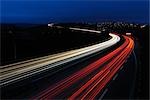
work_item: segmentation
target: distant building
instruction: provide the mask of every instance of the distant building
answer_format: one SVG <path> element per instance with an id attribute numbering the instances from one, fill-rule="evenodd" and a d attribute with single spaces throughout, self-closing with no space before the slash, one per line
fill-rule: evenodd
<path id="1" fill-rule="evenodd" d="M 53 27 L 54 23 L 50 23 L 49 22 L 48 27 Z"/>

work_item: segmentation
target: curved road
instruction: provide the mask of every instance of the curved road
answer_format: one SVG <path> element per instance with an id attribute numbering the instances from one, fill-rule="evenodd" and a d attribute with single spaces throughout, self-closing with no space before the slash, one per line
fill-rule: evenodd
<path id="1" fill-rule="evenodd" d="M 124 36 L 125 40 L 125 42 L 119 47 L 113 51 L 109 53 L 103 57 L 92 63 L 80 70 L 74 73 L 68 77 L 62 80 L 51 86 L 34 97 L 32 98 L 35 99 L 60 99 L 58 95 L 62 95 L 66 92 L 63 92 L 79 82 L 80 80 L 81 82 L 75 87 L 77 87 L 71 94 L 70 96 L 64 97 L 71 100 L 82 99 L 95 99 L 96 97 L 107 84 L 113 77 L 115 74 L 121 67 L 127 59 L 128 57 L 131 53 L 134 47 L 134 41 L 130 38 L 126 36 Z M 89 77 L 89 75 L 93 76 L 87 80 L 89 81 L 84 81 L 84 80 L 85 77 Z M 71 89 L 70 92 L 72 91 Z"/>

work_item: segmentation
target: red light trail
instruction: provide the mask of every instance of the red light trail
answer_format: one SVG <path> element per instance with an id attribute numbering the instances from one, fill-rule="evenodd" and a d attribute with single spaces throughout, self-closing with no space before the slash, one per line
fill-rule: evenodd
<path id="1" fill-rule="evenodd" d="M 131 53 L 134 47 L 134 43 L 132 39 L 126 36 L 124 36 L 125 40 L 125 42 L 119 47 L 113 51 L 106 55 L 94 62 L 85 67 L 77 72 L 64 79 L 57 83 L 51 86 L 47 89 L 36 96 L 35 99 L 50 99 L 57 98 L 57 94 L 58 95 L 71 86 L 84 78 L 88 75 L 92 73 L 100 68 L 102 69 L 98 72 L 84 84 L 82 86 L 81 84 L 78 90 L 77 90 L 72 94 L 68 97 L 65 97 L 71 100 L 78 99 L 94 99 L 113 77 L 120 68 L 124 63 L 127 59 L 128 57 Z"/>

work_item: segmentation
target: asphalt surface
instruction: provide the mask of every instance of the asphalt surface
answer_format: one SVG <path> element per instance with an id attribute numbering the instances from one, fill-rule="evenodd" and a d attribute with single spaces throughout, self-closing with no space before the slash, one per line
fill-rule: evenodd
<path id="1" fill-rule="evenodd" d="M 137 70 L 136 66 L 137 67 L 135 63 L 136 62 L 135 60 L 134 53 L 131 53 L 133 54 L 129 57 L 127 61 L 122 67 L 116 74 L 109 84 L 105 88 L 98 98 L 107 99 L 134 99 L 133 95 L 134 97 L 136 77 L 135 75 L 137 71 Z M 103 95 L 105 96 L 101 97 L 103 93 Z M 108 92 L 105 92 L 106 91 Z"/>
<path id="2" fill-rule="evenodd" d="M 139 46 L 136 41 L 135 44 L 134 49 L 133 51 L 127 60 L 113 78 L 109 83 L 97 97 L 97 99 L 135 99 L 135 94 L 139 91 L 136 91 L 137 85 L 139 84 L 137 80 L 138 79 L 137 74 L 141 74 L 142 73 L 138 73 L 138 67 L 140 67 L 139 64 L 139 60 L 137 56 L 139 56 L 138 54 L 139 50 Z"/>

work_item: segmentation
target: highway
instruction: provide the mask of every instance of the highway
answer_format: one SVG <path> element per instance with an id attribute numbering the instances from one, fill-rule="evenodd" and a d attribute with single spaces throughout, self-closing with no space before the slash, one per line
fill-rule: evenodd
<path id="1" fill-rule="evenodd" d="M 73 61 L 92 54 L 98 52 L 99 52 L 114 45 L 120 41 L 120 37 L 116 35 L 110 33 L 111 39 L 101 43 L 86 47 L 74 50 L 64 52 L 47 56 L 34 59 L 17 63 L 7 65 L 3 66 L 1 66 L 1 71 L 0 69 L 1 76 L 0 81 L 1 81 L 0 85 L 2 86 L 6 86 L 13 83 L 24 79 L 30 76 L 30 77 L 32 76 L 54 68 L 65 63 Z M 99 34 L 101 33 L 98 31 L 83 29 L 79 29 L 78 30 L 82 31 L 86 31 L 93 32 Z M 77 28 L 71 28 L 69 29 L 76 30 L 78 29 Z"/>
<path id="2" fill-rule="evenodd" d="M 130 38 L 126 36 L 124 36 L 125 40 L 125 42 L 119 47 L 113 51 L 102 57 L 80 70 L 76 72 L 64 79 L 56 83 L 40 93 L 34 97 L 32 98 L 35 99 L 59 99 L 59 95 L 61 98 L 62 94 L 63 96 L 67 90 L 71 91 L 67 94 L 71 94 L 63 98 L 68 98 L 69 100 L 84 99 L 95 99 L 96 97 L 102 90 L 110 81 L 117 72 L 122 66 L 124 64 L 128 57 L 131 53 L 134 48 L 134 41 Z M 69 88 L 71 87 L 76 84 L 76 88 L 74 89 Z M 88 78 L 86 81 L 83 79 L 87 77 Z M 77 86 L 77 84 L 80 80 L 80 82 Z M 71 92 L 72 90 L 74 92 Z"/>
<path id="3" fill-rule="evenodd" d="M 129 37 L 124 35 L 121 37 L 116 34 L 108 33 L 111 37 L 110 39 L 101 43 L 96 44 L 86 47 L 78 49 L 68 51 L 42 57 L 29 60 L 16 63 L 3 66 L 1 66 L 1 81 L 0 85 L 5 88 L 7 86 L 13 88 L 13 85 L 10 84 L 17 83 L 18 81 L 22 81 L 29 77 L 31 77 L 35 76 L 39 74 L 38 79 L 31 80 L 31 83 L 26 85 L 36 84 L 35 83 L 40 85 L 36 88 L 41 88 L 36 92 L 33 87 L 33 89 L 29 89 L 27 85 L 23 86 L 23 88 L 27 88 L 26 93 L 23 94 L 25 94 L 27 98 L 34 99 L 55 99 L 66 98 L 70 100 L 83 99 L 95 99 L 100 96 L 99 93 L 102 93 L 105 88 L 110 81 L 114 78 L 117 72 L 121 69 L 123 65 L 127 60 L 132 52 L 134 48 L 134 41 Z M 54 75 L 56 79 L 52 84 L 49 84 L 48 80 L 43 79 L 45 76 L 41 76 L 40 73 L 44 73 L 49 74 L 49 73 L 45 72 L 53 69 L 55 70 L 59 70 L 55 68 L 60 68 L 69 66 L 67 64 L 67 63 L 72 64 L 68 67 L 67 71 L 63 70 L 61 72 L 61 70 L 57 73 L 55 74 L 61 74 L 58 78 Z M 92 32 L 98 34 L 103 34 L 99 31 L 85 29 L 73 28 L 69 28 L 72 30 L 79 31 Z M 119 45 L 113 49 L 111 50 L 107 49 L 112 47 L 118 43 L 121 42 L 121 39 L 125 40 Z M 101 56 L 98 56 L 100 51 L 101 52 L 106 50 L 106 48 L 108 52 L 105 54 L 101 54 Z M 86 58 L 88 58 L 87 63 L 83 60 L 81 60 Z M 47 86 L 44 88 L 42 85 L 46 84 L 47 81 Z M 78 66 L 76 62 L 83 65 L 82 66 Z M 94 60 L 92 56 L 97 56 L 96 60 L 95 58 Z M 66 71 L 69 75 L 65 75 Z M 12 97 L 16 95 L 12 93 Z M 78 69 L 73 71 L 72 70 L 76 68 Z M 5 95 L 7 99 L 7 92 Z M 50 78 L 49 81 L 52 81 L 50 80 L 54 78 Z M 58 67 L 61 65 L 63 67 Z M 21 91 L 23 90 L 20 87 Z M 12 88 L 12 92 L 14 91 Z"/>

